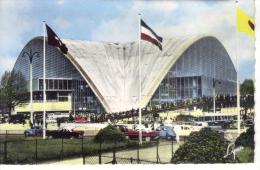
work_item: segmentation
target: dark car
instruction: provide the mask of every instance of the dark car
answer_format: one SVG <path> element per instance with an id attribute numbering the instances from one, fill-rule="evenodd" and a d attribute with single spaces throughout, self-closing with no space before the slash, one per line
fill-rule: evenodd
<path id="1" fill-rule="evenodd" d="M 43 131 L 42 127 L 38 126 L 35 126 L 35 127 L 25 130 L 24 133 L 25 137 L 30 136 L 41 136 L 43 133 Z"/>
<path id="2" fill-rule="evenodd" d="M 49 138 L 82 138 L 84 133 L 83 131 L 72 131 L 64 129 L 60 130 L 47 130 L 46 132 L 46 136 Z"/>
<path id="3" fill-rule="evenodd" d="M 20 114 L 18 115 L 11 115 L 9 119 L 9 123 L 18 124 L 20 124 L 24 122 L 26 117 L 24 116 L 26 115 Z"/>

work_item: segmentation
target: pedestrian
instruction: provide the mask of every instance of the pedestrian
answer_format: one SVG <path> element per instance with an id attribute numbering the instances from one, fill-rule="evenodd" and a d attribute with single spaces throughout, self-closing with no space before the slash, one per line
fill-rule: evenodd
<path id="1" fill-rule="evenodd" d="M 56 119 L 58 128 L 60 129 L 60 123 L 61 125 L 60 118 L 58 118 Z"/>
<path id="2" fill-rule="evenodd" d="M 23 128 L 25 124 L 25 119 L 22 120 Z"/>
<path id="3" fill-rule="evenodd" d="M 29 125 L 30 123 L 30 129 L 34 128 L 33 127 L 33 125 L 31 121 L 30 121 Z"/>

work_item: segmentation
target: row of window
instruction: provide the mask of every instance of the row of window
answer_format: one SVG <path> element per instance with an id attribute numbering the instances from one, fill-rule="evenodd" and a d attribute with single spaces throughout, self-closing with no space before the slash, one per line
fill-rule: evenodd
<path id="1" fill-rule="evenodd" d="M 47 79 L 45 80 L 46 84 L 46 90 L 71 90 L 72 88 L 72 80 L 56 79 Z M 43 90 L 43 79 L 39 79 L 39 90 Z"/>

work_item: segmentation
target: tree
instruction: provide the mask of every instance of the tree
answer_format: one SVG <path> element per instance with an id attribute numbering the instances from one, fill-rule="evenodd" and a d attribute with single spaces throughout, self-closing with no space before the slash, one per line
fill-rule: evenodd
<path id="1" fill-rule="evenodd" d="M 250 126 L 252 127 L 248 128 L 246 132 L 241 133 L 239 137 L 236 139 L 235 144 L 236 146 L 251 147 L 249 148 L 254 149 L 254 144 L 255 146 L 254 139 L 255 130 L 254 132 L 254 126 Z"/>
<path id="2" fill-rule="evenodd" d="M 255 91 L 254 87 L 254 83 L 253 80 L 249 79 L 245 79 L 244 81 L 240 86 L 240 93 L 242 96 L 249 95 L 254 95 L 254 91 Z"/>
<path id="3" fill-rule="evenodd" d="M 182 145 L 175 153 L 172 160 L 173 163 L 223 163 L 232 162 L 232 158 L 224 158 L 229 142 L 224 138 L 224 134 L 212 129 L 208 128 L 204 128 L 197 132 L 192 132 L 190 136 L 189 135 L 189 140 Z"/>
<path id="4" fill-rule="evenodd" d="M 5 100 L 3 91 L 0 87 L 0 114 L 3 114 L 8 112 L 7 106 Z"/>
<path id="5" fill-rule="evenodd" d="M 238 160 L 243 163 L 254 162 L 254 150 L 255 146 L 254 137 L 255 132 L 254 130 L 254 126 L 251 126 L 251 127 L 247 129 L 247 131 L 240 134 L 240 136 L 236 139 L 235 144 L 236 147 L 242 146 L 245 147 L 236 154 Z"/>
<path id="6" fill-rule="evenodd" d="M 248 109 L 252 109 L 254 106 L 254 93 L 255 89 L 254 88 L 254 84 L 253 80 L 249 79 L 246 79 L 240 86 L 241 102 L 241 107 L 243 107 L 245 111 L 244 119 L 245 118 L 246 120 L 247 116 Z"/>
<path id="7" fill-rule="evenodd" d="M 29 97 L 29 93 L 27 91 L 26 85 L 26 81 L 24 77 L 21 72 L 11 71 L 5 71 L 5 72 L 1 78 L 0 87 L 0 92 L 1 110 L 7 110 L 7 112 L 10 116 L 11 112 L 11 110 L 17 105 L 23 102 L 28 101 Z"/>

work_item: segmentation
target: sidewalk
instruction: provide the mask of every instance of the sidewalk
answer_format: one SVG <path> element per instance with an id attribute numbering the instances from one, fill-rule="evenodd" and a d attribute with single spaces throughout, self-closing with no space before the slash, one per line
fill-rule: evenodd
<path id="1" fill-rule="evenodd" d="M 167 142 L 160 142 L 158 150 L 159 156 L 161 163 L 170 163 L 172 156 L 171 150 L 171 146 L 170 142 L 166 141 Z M 133 159 L 137 159 L 137 149 L 129 150 L 126 150 L 128 149 L 116 152 L 117 163 L 120 164 L 130 164 L 130 160 L 132 156 Z M 140 149 L 139 152 L 140 159 L 141 164 L 148 163 L 150 163 L 148 161 L 154 162 L 155 164 L 156 160 L 156 146 L 152 146 L 154 147 Z M 80 158 L 66 159 L 67 160 L 49 162 L 47 163 L 42 163 L 45 164 L 58 165 L 62 164 L 69 165 L 82 165 L 83 163 L 83 159 L 81 156 Z M 99 158 L 98 156 L 89 156 L 85 158 L 85 164 L 98 164 Z M 113 152 L 109 152 L 107 153 L 102 154 L 102 164 L 109 162 L 111 162 L 113 157 Z M 173 148 L 173 153 L 177 150 L 182 143 L 174 143 Z M 144 161 L 146 160 L 147 162 Z"/>

